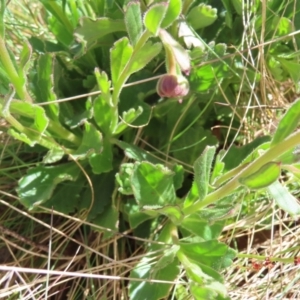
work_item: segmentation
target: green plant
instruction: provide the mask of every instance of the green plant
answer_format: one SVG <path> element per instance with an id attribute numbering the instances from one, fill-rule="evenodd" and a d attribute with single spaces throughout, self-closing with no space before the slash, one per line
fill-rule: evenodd
<path id="1" fill-rule="evenodd" d="M 188 284 L 189 293 L 196 299 L 229 299 L 220 272 L 231 264 L 236 254 L 229 246 L 218 241 L 226 220 L 234 217 L 240 205 L 239 196 L 250 190 L 267 189 L 280 207 L 291 214 L 299 214 L 300 208 L 296 200 L 278 181 L 282 170 L 299 173 L 297 146 L 300 140 L 300 133 L 296 131 L 300 101 L 295 101 L 281 120 L 273 137 L 258 138 L 239 150 L 233 146 L 227 151 L 216 152 L 218 141 L 209 129 L 215 120 L 229 121 L 232 113 L 231 107 L 214 109 L 215 99 L 230 99 L 230 105 L 235 105 L 235 96 L 239 93 L 253 97 L 253 85 L 263 80 L 263 68 L 258 72 L 244 65 L 240 56 L 226 45 L 231 43 L 242 49 L 242 36 L 239 30 L 244 12 L 250 9 L 240 1 L 222 1 L 216 9 L 199 1 L 118 1 L 40 1 L 45 12 L 44 21 L 53 38 L 32 36 L 24 42 L 17 60 L 5 42 L 5 1 L 2 0 L 0 29 L 1 92 L 7 96 L 1 98 L 1 114 L 10 125 L 9 134 L 32 147 L 29 151 L 43 153 L 43 159 L 20 179 L 17 191 L 22 205 L 33 211 L 42 211 L 41 205 L 67 214 L 82 211 L 81 216 L 89 222 L 111 230 L 104 233 L 104 238 L 110 238 L 118 229 L 116 224 L 121 220 L 124 227 L 151 237 L 156 243 L 144 246 L 145 254 L 130 273 L 129 295 L 131 299 L 160 299 L 174 293 L 180 300 L 181 284 Z M 293 52 L 293 45 L 285 43 L 270 44 L 265 60 L 268 71 L 278 80 L 290 78 L 297 84 L 299 80 L 297 56 Z M 288 20 L 290 9 L 285 10 L 274 0 L 270 4 L 265 24 L 266 40 L 277 38 L 284 41 L 293 28 Z M 59 102 L 57 98 L 78 96 L 87 93 L 84 100 Z M 252 25 L 257 31 L 261 30 L 262 22 L 258 14 L 251 18 Z M 257 0 L 250 6 L 254 14 L 262 8 Z M 250 81 L 239 87 L 244 71 Z M 216 12 L 225 8 L 227 13 L 224 19 Z M 143 149 L 147 142 L 160 151 L 150 151 L 150 147 Z M 178 288 L 169 283 L 179 278 Z M 158 83 L 149 80 L 156 72 Z M 260 102 L 267 104 L 263 91 Z M 193 181 L 187 174 L 192 171 L 195 175 Z M 259 60 L 259 56 L 253 51 L 253 60 Z M 171 99 L 160 100 L 157 94 Z M 233 124 L 238 124 L 238 118 L 233 118 Z M 143 132 L 141 140 L 137 128 Z M 156 280 L 170 281 L 164 284 Z M 236 157 L 230 162 L 228 157 Z"/>

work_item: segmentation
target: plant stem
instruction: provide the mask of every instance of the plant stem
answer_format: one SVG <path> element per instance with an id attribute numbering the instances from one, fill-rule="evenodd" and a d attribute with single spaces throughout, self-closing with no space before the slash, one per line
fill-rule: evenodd
<path id="1" fill-rule="evenodd" d="M 260 169 L 262 166 L 269 162 L 274 160 L 284 153 L 300 144 L 300 130 L 287 138 L 280 143 L 273 146 L 261 156 L 254 161 L 250 164 L 227 183 L 215 191 L 206 196 L 203 200 L 198 200 L 192 205 L 183 209 L 184 215 L 189 215 L 233 193 L 235 189 L 239 187 L 240 185 L 239 179 L 242 177 L 246 177 Z"/>
<path id="2" fill-rule="evenodd" d="M 146 42 L 152 35 L 148 30 L 145 30 L 135 46 L 133 52 L 129 61 L 124 69 L 120 75 L 118 80 L 114 87 L 113 93 L 112 100 L 114 106 L 117 107 L 118 103 L 118 101 L 121 90 L 127 79 L 131 74 L 129 72 L 131 66 L 135 59 L 135 56 L 144 45 Z"/>
<path id="3" fill-rule="evenodd" d="M 32 103 L 32 100 L 25 87 L 21 79 L 12 62 L 8 52 L 6 48 L 4 39 L 0 36 L 0 59 L 6 73 L 9 79 L 13 85 L 17 93 L 20 98 L 21 99 L 26 101 Z"/>
<path id="4" fill-rule="evenodd" d="M 133 61 L 134 63 L 136 53 L 138 53 L 140 49 L 141 49 L 152 34 L 147 30 L 145 30 L 135 46 L 133 52 L 129 61 L 124 69 L 120 75 L 118 81 L 115 83 L 113 92 L 112 96 L 113 112 L 113 120 L 111 123 L 111 133 L 112 131 L 113 133 L 116 128 L 118 120 L 118 106 L 119 96 L 121 92 L 121 90 L 126 81 L 131 74 L 130 71 Z"/>

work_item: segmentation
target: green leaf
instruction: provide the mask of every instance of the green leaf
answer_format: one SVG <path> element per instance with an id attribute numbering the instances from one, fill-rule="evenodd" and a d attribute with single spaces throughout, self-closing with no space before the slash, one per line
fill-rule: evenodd
<path id="1" fill-rule="evenodd" d="M 80 174 L 75 181 L 65 181 L 60 183 L 56 186 L 55 191 L 52 195 L 47 201 L 43 203 L 43 206 L 52 209 L 52 208 L 62 213 L 67 214 L 74 213 L 78 208 L 79 203 L 82 199 L 81 191 L 84 187 L 85 183 L 84 176 L 83 178 Z"/>
<path id="2" fill-rule="evenodd" d="M 62 8 L 57 2 L 53 1 L 44 0 L 40 0 L 41 3 L 43 4 L 47 11 L 51 13 L 55 18 L 63 27 L 68 33 L 72 34 L 73 32 L 73 26 L 65 12 Z"/>
<path id="3" fill-rule="evenodd" d="M 114 131 L 113 134 L 119 134 L 123 131 L 134 121 L 142 114 L 143 110 L 141 106 L 140 105 L 136 111 L 134 108 L 132 108 L 128 111 L 124 112 L 123 111 L 121 123 L 120 121 L 117 125 L 117 126 Z"/>
<path id="4" fill-rule="evenodd" d="M 252 190 L 260 189 L 263 188 L 267 187 L 273 183 L 280 177 L 281 171 L 281 163 L 275 162 L 269 162 L 264 165 L 257 171 L 250 175 L 246 177 L 239 178 L 239 182 L 243 185 Z"/>
<path id="5" fill-rule="evenodd" d="M 65 151 L 63 149 L 57 148 L 53 148 L 55 149 L 50 149 L 44 157 L 43 159 L 43 163 L 46 164 L 50 164 L 56 162 L 57 162 L 62 159 L 63 155 L 64 157 Z"/>
<path id="6" fill-rule="evenodd" d="M 36 101 L 40 103 L 43 102 L 50 102 L 43 108 L 47 111 L 47 115 L 54 120 L 58 120 L 59 110 L 59 106 L 55 101 L 57 98 L 53 90 L 54 89 L 53 74 L 54 70 L 53 69 L 53 57 L 49 54 L 43 54 L 45 55 L 40 55 L 37 61 L 37 76 L 33 82 L 35 86 L 34 93 L 36 97 Z"/>
<path id="7" fill-rule="evenodd" d="M 73 29 L 70 30 L 72 31 L 67 30 L 66 26 L 59 21 L 58 19 L 53 16 L 50 16 L 48 19 L 48 26 L 51 31 L 55 37 L 57 41 L 63 45 L 65 49 L 68 49 L 71 45 L 73 41 Z M 49 2 L 53 2 L 55 1 L 51 1 Z"/>
<path id="8" fill-rule="evenodd" d="M 89 174 L 89 179 L 90 179 L 93 190 L 89 187 L 84 189 L 80 196 L 80 202 L 78 206 L 78 211 L 84 210 L 88 211 L 87 221 L 94 222 L 94 220 L 98 220 L 99 223 L 99 218 L 111 207 L 114 209 L 112 206 L 112 200 L 113 194 L 115 187 L 115 180 L 114 182 L 115 175 L 115 171 L 110 171 L 112 172 L 103 173 L 99 175 Z M 85 186 L 89 185 L 85 177 Z"/>
<path id="9" fill-rule="evenodd" d="M 125 11 L 125 23 L 130 40 L 133 46 L 135 46 L 143 31 L 143 24 L 141 14 L 140 2 L 138 1 L 132 1 L 127 4 Z"/>
<path id="10" fill-rule="evenodd" d="M 100 94 L 94 101 L 93 105 L 94 119 L 96 123 L 104 134 L 109 134 L 110 132 L 110 127 L 112 120 L 114 117 L 113 111 L 111 106 L 107 103 L 107 99 L 104 95 Z"/>
<path id="11" fill-rule="evenodd" d="M 97 215 L 96 217 L 91 220 L 93 224 L 100 226 L 100 229 L 95 226 L 95 227 L 92 228 L 98 231 L 103 232 L 103 236 L 102 237 L 104 240 L 110 238 L 115 235 L 118 229 L 119 213 L 114 206 L 108 206 L 103 212 L 103 213 Z M 108 230 L 104 230 L 101 228 L 104 228 Z"/>
<path id="12" fill-rule="evenodd" d="M 184 180 L 184 171 L 185 173 L 183 166 L 179 165 L 173 165 L 172 171 L 175 173 L 175 177 L 174 175 L 173 180 L 175 190 L 177 190 L 181 188 Z"/>
<path id="13" fill-rule="evenodd" d="M 144 26 L 156 37 L 161 26 L 161 24 L 166 14 L 168 7 L 168 3 L 166 2 L 160 2 L 162 3 L 157 3 L 151 6 L 146 12 L 144 16 Z"/>
<path id="14" fill-rule="evenodd" d="M 106 73 L 104 71 L 100 72 L 99 68 L 95 68 L 95 75 L 99 89 L 100 89 L 102 97 L 103 97 L 109 105 L 111 102 L 111 92 L 110 94 L 111 83 L 108 79 L 108 77 Z"/>
<path id="15" fill-rule="evenodd" d="M 133 52 L 133 48 L 129 43 L 128 38 L 125 37 L 115 42 L 110 54 L 111 66 L 112 81 L 114 85 L 118 82 L 120 76 L 127 64 L 131 58 Z"/>
<path id="16" fill-rule="evenodd" d="M 39 139 L 34 136 L 30 135 L 30 133 L 24 134 L 26 133 L 20 133 L 13 129 L 14 128 L 9 128 L 8 130 L 8 134 L 15 138 L 15 139 L 23 142 L 31 146 L 32 147 L 36 144 Z"/>
<path id="17" fill-rule="evenodd" d="M 210 176 L 212 167 L 212 164 L 214 157 L 216 149 L 215 147 L 207 146 L 203 152 L 200 156 L 195 162 L 194 165 L 194 169 L 195 175 L 194 180 L 196 183 L 198 188 L 199 198 L 201 200 L 205 198 L 208 192 L 210 180 Z"/>
<path id="18" fill-rule="evenodd" d="M 131 185 L 131 177 L 133 173 L 134 164 L 130 163 L 124 163 L 120 165 L 120 170 L 116 175 L 116 180 L 120 187 L 118 189 L 119 192 L 125 195 L 133 195 L 133 191 Z"/>
<path id="19" fill-rule="evenodd" d="M 167 216 L 172 222 L 172 223 L 176 225 L 180 225 L 184 217 L 183 213 L 180 207 L 175 205 L 165 206 L 161 208 L 160 207 L 155 205 L 147 206 L 146 205 L 142 208 L 149 213 L 154 216 L 160 214 Z"/>
<path id="20" fill-rule="evenodd" d="M 58 184 L 64 181 L 75 181 L 81 171 L 77 165 L 72 162 L 72 163 L 63 164 L 58 166 L 52 167 L 39 166 L 31 169 L 27 172 L 27 174 L 20 179 L 17 191 L 20 198 L 20 202 L 29 209 L 33 209 L 34 207 L 43 203 L 50 199 L 52 195 L 54 190 Z"/>
<path id="21" fill-rule="evenodd" d="M 145 221 L 150 219 L 153 218 L 151 215 L 143 212 L 140 212 L 140 208 L 139 207 L 136 203 L 135 201 L 129 201 L 129 202 L 125 204 L 125 213 L 127 214 L 131 230 L 132 229 L 136 228 L 141 224 L 145 222 Z"/>
<path id="22" fill-rule="evenodd" d="M 198 294 L 196 299 L 220 299 L 220 297 L 226 297 L 227 293 L 226 289 L 223 283 L 222 277 L 214 270 L 204 264 L 200 263 L 196 260 L 192 259 L 187 255 L 181 249 L 176 253 L 179 259 L 183 265 L 186 272 L 187 277 L 191 280 L 190 286 L 193 287 L 193 286 L 197 287 L 197 292 L 201 291 L 201 298 Z M 203 295 L 207 298 L 202 298 Z M 202 292 L 207 291 L 204 293 Z M 194 293 L 196 292 L 192 291 Z"/>
<path id="23" fill-rule="evenodd" d="M 112 144 L 111 144 L 109 139 L 105 138 L 103 141 L 103 149 L 100 153 L 96 153 L 90 156 L 89 158 L 89 162 L 92 168 L 93 173 L 95 174 L 99 174 L 108 172 L 112 170 L 113 166 L 113 159 Z"/>
<path id="24" fill-rule="evenodd" d="M 172 143 L 171 151 L 175 152 L 174 153 L 174 157 L 178 160 L 182 162 L 186 163 L 190 165 L 193 165 L 195 161 L 199 158 L 199 153 L 203 152 L 206 146 L 212 146 L 217 145 L 218 141 L 216 137 L 212 133 L 211 131 L 205 130 L 199 126 L 193 126 L 187 130 Z M 199 110 L 195 108 L 193 112 L 193 116 L 198 117 L 194 115 Z"/>
<path id="25" fill-rule="evenodd" d="M 247 162 L 251 162 L 259 155 L 258 150 L 259 152 L 262 148 L 264 150 L 269 148 L 269 144 L 266 144 L 272 139 L 268 136 L 262 136 L 264 137 L 259 137 L 254 140 L 251 142 L 241 147 L 238 147 L 234 145 L 227 151 L 226 156 L 222 159 L 225 164 L 225 171 L 227 171 L 239 166 L 242 162 L 246 163 Z"/>
<path id="26" fill-rule="evenodd" d="M 154 44 L 150 41 L 148 41 L 148 42 L 144 44 L 142 48 L 135 52 L 134 57 L 132 57 L 132 60 L 130 66 L 128 70 L 128 76 L 142 69 L 154 58 L 161 52 L 162 48 L 162 47 L 161 43 L 154 43 Z"/>
<path id="27" fill-rule="evenodd" d="M 190 85 L 192 90 L 200 92 L 204 92 L 206 93 L 210 90 L 214 89 L 217 87 L 218 81 L 220 85 L 220 83 L 223 79 L 227 77 L 227 78 L 231 76 L 231 73 L 227 65 L 221 62 L 217 62 L 219 63 L 209 64 L 205 65 L 198 68 L 192 68 L 191 70 L 191 74 L 189 78 L 190 80 Z"/>
<path id="28" fill-rule="evenodd" d="M 278 60 L 281 64 L 283 69 L 289 74 L 291 78 L 294 82 L 295 85 L 297 85 L 300 79 L 299 68 L 300 67 L 299 63 L 289 61 L 285 59 L 279 58 L 277 58 Z"/>
<path id="29" fill-rule="evenodd" d="M 275 31 L 274 36 L 285 36 L 293 32 L 294 28 L 293 22 L 289 19 L 285 17 L 280 17 L 275 15 L 272 21 L 272 29 Z"/>
<path id="30" fill-rule="evenodd" d="M 23 46 L 22 50 L 20 54 L 19 65 L 19 72 L 21 72 L 21 74 L 20 74 L 22 78 L 25 78 L 26 75 L 29 67 L 30 65 L 30 59 L 32 54 L 32 50 L 31 46 L 28 41 L 25 41 L 23 45 Z"/>
<path id="31" fill-rule="evenodd" d="M 169 265 L 169 264 L 173 263 L 176 257 L 177 251 L 181 248 L 177 245 L 173 245 L 172 247 L 166 249 L 163 254 L 158 261 L 151 270 L 151 275 L 152 279 L 153 277 L 155 278 L 159 271 L 163 269 Z"/>
<path id="32" fill-rule="evenodd" d="M 172 171 L 160 164 L 154 165 L 150 163 L 146 162 L 140 163 L 135 163 L 133 172 L 131 180 L 132 188 L 135 198 L 141 208 L 146 207 L 149 209 L 152 207 L 156 209 L 175 204 L 176 198 L 173 182 L 174 173 Z"/>
<path id="33" fill-rule="evenodd" d="M 131 280 L 129 286 L 129 296 L 131 300 L 153 300 L 166 299 L 168 296 L 172 287 L 172 284 L 166 284 L 151 282 L 151 279 L 159 280 L 174 281 L 177 277 L 180 270 L 177 257 L 170 263 L 165 266 L 164 265 L 165 260 L 160 263 L 161 268 L 155 268 L 154 265 L 158 260 L 159 250 L 161 250 L 161 256 L 165 255 L 165 245 L 172 243 L 172 239 L 171 234 L 174 226 L 168 223 L 159 234 L 157 241 L 162 243 L 158 244 L 152 244 L 149 250 L 137 264 L 131 272 L 130 275 Z M 135 281 L 136 278 L 144 280 L 141 281 Z M 174 247 L 174 252 L 176 252 L 178 248 Z M 172 254 L 170 254 L 170 262 L 172 258 Z"/>
<path id="34" fill-rule="evenodd" d="M 187 16 L 187 20 L 193 28 L 195 30 L 206 27 L 214 23 L 217 18 L 217 9 L 213 8 L 209 5 L 208 5 L 201 3 L 200 5 L 195 7 L 191 9 Z"/>
<path id="35" fill-rule="evenodd" d="M 299 162 L 300 160 L 300 146 L 295 147 L 295 148 L 288 151 L 282 155 L 277 159 L 281 164 L 288 165 L 295 164 Z"/>
<path id="36" fill-rule="evenodd" d="M 268 187 L 268 190 L 270 194 L 280 208 L 289 213 L 290 215 L 295 216 L 300 214 L 300 206 L 298 202 L 299 202 L 294 196 L 290 194 L 288 190 L 277 181 L 276 180 L 273 184 Z"/>
<path id="37" fill-rule="evenodd" d="M 12 101 L 10 107 L 10 112 L 16 114 L 18 114 L 25 117 L 26 119 L 26 126 L 34 130 L 32 132 L 38 135 L 44 133 L 49 123 L 49 120 L 46 115 L 44 108 L 37 105 L 22 101 Z"/>
<path id="38" fill-rule="evenodd" d="M 202 238 L 205 240 L 208 240 L 217 239 L 220 235 L 223 229 L 223 222 L 217 222 L 213 224 L 209 224 L 209 222 L 203 219 L 199 213 L 195 213 L 195 214 L 190 215 L 183 220 L 181 224 L 181 226 L 193 234 Z"/>
<path id="39" fill-rule="evenodd" d="M 84 125 L 84 129 L 83 136 L 81 144 L 78 149 L 74 152 L 73 151 L 72 156 L 78 160 L 79 159 L 85 159 L 86 157 L 90 157 L 93 154 L 101 153 L 103 149 L 103 145 L 102 136 L 101 132 L 98 131 L 93 124 L 86 122 Z"/>
<path id="40" fill-rule="evenodd" d="M 281 142 L 286 138 L 292 133 L 295 131 L 299 123 L 300 119 L 300 113 L 299 115 L 300 107 L 300 99 L 298 98 L 290 107 L 280 121 L 271 143 L 271 147 Z"/>
<path id="41" fill-rule="evenodd" d="M 75 31 L 75 35 L 80 36 L 87 42 L 88 49 L 92 46 L 101 38 L 111 33 L 123 31 L 126 31 L 126 27 L 123 20 L 117 20 L 106 18 L 99 18 L 95 20 L 91 19 L 87 17 L 82 17 L 80 20 L 80 25 Z"/>
<path id="42" fill-rule="evenodd" d="M 132 144 L 127 143 L 119 140 L 116 140 L 115 143 L 117 145 L 122 149 L 124 150 L 126 156 L 131 159 L 138 161 L 146 161 L 156 164 L 154 163 L 159 163 L 159 160 L 157 159 L 152 155 L 146 151 Z"/>
<path id="43" fill-rule="evenodd" d="M 243 9 L 242 0 L 231 0 L 231 1 L 236 12 L 240 15 L 242 15 Z"/>
<path id="44" fill-rule="evenodd" d="M 187 195 L 184 201 L 184 208 L 185 208 L 191 205 L 199 199 L 199 195 L 197 183 L 194 180 L 192 186 Z"/>
<path id="45" fill-rule="evenodd" d="M 214 182 L 218 177 L 222 175 L 225 165 L 225 164 L 226 163 L 222 162 L 222 158 L 224 154 L 224 151 L 221 150 L 216 156 L 216 157 L 213 169 L 211 176 L 210 183 L 213 184 L 214 184 Z"/>
<path id="46" fill-rule="evenodd" d="M 169 0 L 168 3 L 168 7 L 164 18 L 161 24 L 162 29 L 163 28 L 166 28 L 170 26 L 173 22 L 177 20 L 180 15 L 182 8 L 182 0 Z"/>
<path id="47" fill-rule="evenodd" d="M 202 264 L 214 269 L 214 270 L 219 271 L 227 267 L 232 264 L 232 260 L 235 256 L 235 251 L 231 249 L 225 244 L 221 243 L 217 240 L 210 240 L 208 241 L 198 242 L 194 243 L 190 242 L 191 243 L 180 242 L 180 251 L 184 253 L 188 258 L 194 261 Z"/>

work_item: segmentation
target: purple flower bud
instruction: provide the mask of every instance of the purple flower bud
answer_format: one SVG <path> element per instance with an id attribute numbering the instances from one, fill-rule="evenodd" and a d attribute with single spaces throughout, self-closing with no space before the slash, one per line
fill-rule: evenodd
<path id="1" fill-rule="evenodd" d="M 175 75 L 167 74 L 162 76 L 159 80 L 157 84 L 156 90 L 160 97 L 165 98 L 181 98 L 187 95 L 189 91 L 189 85 L 188 81 L 185 77 L 180 75 Z"/>

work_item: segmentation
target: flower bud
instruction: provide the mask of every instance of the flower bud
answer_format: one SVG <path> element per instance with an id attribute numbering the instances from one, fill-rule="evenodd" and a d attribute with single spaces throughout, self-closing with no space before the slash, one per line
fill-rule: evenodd
<path id="1" fill-rule="evenodd" d="M 167 74 L 162 76 L 159 80 L 157 84 L 156 90 L 160 97 L 165 98 L 181 98 L 187 95 L 189 91 L 189 85 L 188 81 L 185 77 L 180 75 L 175 75 Z"/>

